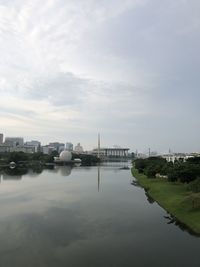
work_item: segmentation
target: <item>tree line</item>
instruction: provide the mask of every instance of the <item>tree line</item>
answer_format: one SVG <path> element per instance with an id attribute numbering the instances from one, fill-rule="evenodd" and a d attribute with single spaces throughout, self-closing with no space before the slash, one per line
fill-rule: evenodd
<path id="1" fill-rule="evenodd" d="M 138 159 L 134 160 L 134 162 L 135 168 L 140 172 L 138 173 L 143 173 L 149 178 L 156 178 L 156 176 L 164 177 L 169 180 L 167 181 L 174 182 L 178 181 L 184 183 L 188 183 L 192 191 L 196 191 L 200 192 L 200 157 L 196 157 L 190 158 L 185 161 L 181 160 L 175 160 L 175 162 L 167 162 L 166 159 L 159 157 L 148 157 L 150 158 L 142 159 Z"/>
<path id="2" fill-rule="evenodd" d="M 52 163 L 54 162 L 54 157 L 60 156 L 59 155 L 59 153 L 55 150 L 49 155 L 44 154 L 41 152 L 32 153 L 16 152 L 6 152 L 0 153 L 0 165 L 3 164 L 8 164 L 11 162 L 19 163 L 36 164 L 41 163 L 39 164 Z M 75 158 L 80 158 L 82 161 L 82 165 L 90 165 L 95 164 L 100 161 L 99 160 L 95 155 L 84 154 L 76 155 L 72 153 L 72 160 Z"/>

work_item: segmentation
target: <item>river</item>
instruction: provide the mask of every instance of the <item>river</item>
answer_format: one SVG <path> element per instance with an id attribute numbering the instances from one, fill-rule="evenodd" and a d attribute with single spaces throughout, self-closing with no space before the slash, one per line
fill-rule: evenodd
<path id="1" fill-rule="evenodd" d="M 76 167 L 62 166 L 49 170 L 44 170 L 40 173 L 36 173 L 30 170 L 25 174 L 20 175 L 1 174 L 0 193 L 0 267 L 119 267 L 151 267 L 200 267 L 200 262 L 199 250 L 200 246 L 200 238 L 191 234 L 170 221 L 169 216 L 157 203 L 150 200 L 143 189 L 132 183 L 133 179 L 130 169 L 123 168 L 125 163 L 109 163 L 99 167 Z"/>

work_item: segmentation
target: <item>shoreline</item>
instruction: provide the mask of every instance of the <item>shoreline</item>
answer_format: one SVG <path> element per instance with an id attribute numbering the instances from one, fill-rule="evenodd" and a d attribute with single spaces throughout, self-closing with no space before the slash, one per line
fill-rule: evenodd
<path id="1" fill-rule="evenodd" d="M 192 203 L 191 198 L 192 193 L 187 190 L 185 185 L 180 183 L 169 183 L 166 179 L 160 178 L 155 178 L 151 179 L 146 177 L 146 175 L 139 173 L 138 170 L 132 167 L 131 172 L 132 172 L 132 176 L 136 178 L 139 185 L 143 187 L 147 192 L 150 197 L 154 200 L 164 209 L 170 214 L 179 222 L 187 227 L 189 232 L 196 235 L 196 236 L 200 236 L 200 207 L 194 208 Z"/>

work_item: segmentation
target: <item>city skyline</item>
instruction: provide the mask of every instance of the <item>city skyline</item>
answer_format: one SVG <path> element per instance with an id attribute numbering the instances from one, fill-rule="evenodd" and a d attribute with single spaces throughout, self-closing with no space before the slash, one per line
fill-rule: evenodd
<path id="1" fill-rule="evenodd" d="M 187 152 L 200 151 L 199 137 L 200 133 L 200 123 L 199 119 L 200 111 L 199 103 L 200 93 L 199 67 L 200 19 L 199 21 L 200 3 L 194 0 L 161 1 L 135 0 L 82 1 L 78 0 L 48 0 L 43 4 L 38 0 L 21 0 L 7 1 L 1 0 L 0 5 L 0 53 L 1 57 L 0 68 L 0 131 L 6 136 L 22 136 L 27 140 L 40 140 L 43 144 L 55 141 L 64 142 L 81 143 L 87 151 L 91 149 L 97 144 L 97 132 L 101 133 L 103 146 L 111 146 L 117 144 L 124 147 L 130 147 L 130 151 L 146 151 L 150 147 L 158 152 L 173 151 Z"/>
<path id="2" fill-rule="evenodd" d="M 33 139 L 35 140 L 29 140 L 31 139 L 26 140 L 23 136 L 6 136 L 5 137 L 3 133 L 0 133 L 0 146 L 3 145 L 11 145 L 8 143 L 13 142 L 18 142 L 20 147 L 21 146 L 30 147 L 41 145 L 40 146 L 44 148 L 50 147 L 48 148 L 57 147 L 58 150 L 79 151 L 78 146 L 80 149 L 79 153 L 81 151 L 87 152 L 94 151 L 99 149 L 124 149 L 126 148 L 120 145 L 107 145 L 100 146 L 101 141 L 99 132 L 97 136 L 98 137 L 97 142 L 92 148 L 88 149 L 78 141 L 77 140 L 73 143 L 69 141 L 64 140 L 66 141 L 61 142 L 60 140 L 51 140 L 51 142 L 43 143 L 39 140 Z M 135 153 L 135 155 L 140 155 L 140 156 L 144 155 L 149 156 L 170 155 L 177 154 L 189 154 L 187 153 L 199 154 L 200 152 L 196 150 L 197 151 L 189 151 L 191 152 L 183 151 L 175 151 L 169 148 L 167 151 L 167 149 L 163 151 L 157 151 L 151 148 L 150 147 L 143 150 L 139 150 L 136 148 L 132 151 L 127 145 L 126 149 L 130 150 L 130 153 Z M 23 145 L 19 143 L 22 141 Z M 21 139 L 20 141 L 18 140 Z"/>

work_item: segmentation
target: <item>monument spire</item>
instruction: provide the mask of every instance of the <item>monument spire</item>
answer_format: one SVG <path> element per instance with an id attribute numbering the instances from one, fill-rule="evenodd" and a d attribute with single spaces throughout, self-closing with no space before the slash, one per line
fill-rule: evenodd
<path id="1" fill-rule="evenodd" d="M 100 134 L 98 132 L 98 158 L 100 158 Z"/>

